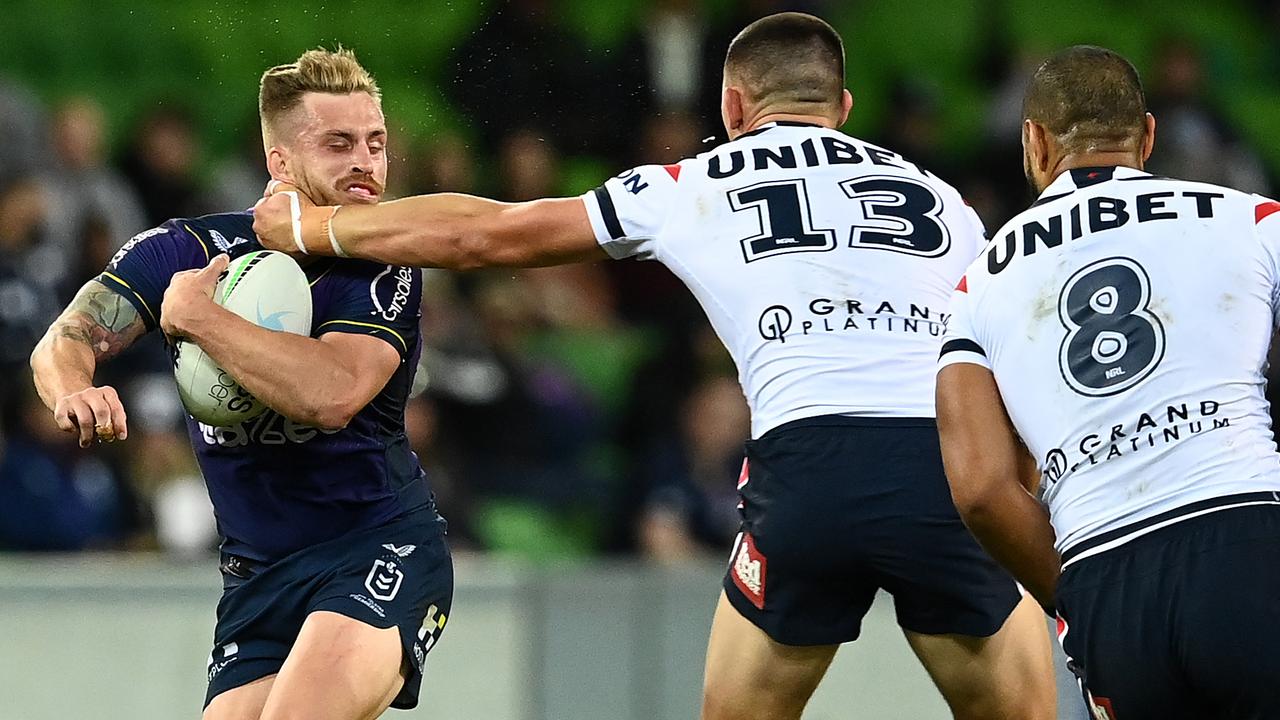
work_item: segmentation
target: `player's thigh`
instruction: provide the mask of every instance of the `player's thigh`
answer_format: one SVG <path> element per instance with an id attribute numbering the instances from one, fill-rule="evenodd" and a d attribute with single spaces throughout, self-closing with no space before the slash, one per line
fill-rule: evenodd
<path id="1" fill-rule="evenodd" d="M 378 717 L 395 698 L 404 682 L 406 669 L 401 638 L 398 628 L 378 628 L 334 612 L 318 611 L 308 615 L 295 644 L 276 679 L 263 711 L 262 720 L 365 720 Z"/>
<path id="2" fill-rule="evenodd" d="M 273 674 L 221 693 L 212 699 L 203 713 L 202 720 L 257 720 L 261 717 L 276 676 Z"/>
<path id="3" fill-rule="evenodd" d="M 791 646 L 778 643 L 740 614 L 722 593 L 715 613 L 707 652 L 702 713 L 703 720 L 786 720 L 798 717 L 831 663 L 838 645 Z"/>
<path id="4" fill-rule="evenodd" d="M 1052 665 L 1051 643 L 1043 612 L 1031 596 L 1026 596 L 992 636 L 982 637 L 952 634 L 930 635 L 904 631 L 910 645 L 941 692 L 957 719 L 1018 719 L 1053 720 L 1056 716 L 1056 688 Z"/>

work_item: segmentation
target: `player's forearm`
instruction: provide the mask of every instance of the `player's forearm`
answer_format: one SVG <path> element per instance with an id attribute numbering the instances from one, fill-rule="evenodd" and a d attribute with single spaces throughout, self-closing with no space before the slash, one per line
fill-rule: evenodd
<path id="1" fill-rule="evenodd" d="M 49 329 L 33 351 L 30 360 L 35 385 L 40 398 L 50 410 L 54 410 L 57 400 L 92 386 L 96 365 L 95 353 L 89 344 L 88 337 L 58 321 Z"/>
<path id="2" fill-rule="evenodd" d="M 42 400 L 52 410 L 59 399 L 91 387 L 97 364 L 121 352 L 147 331 L 145 325 L 135 308 L 117 293 L 96 280 L 89 280 L 77 293 L 69 305 L 51 325 L 32 353 L 30 361 L 37 390 Z"/>
<path id="3" fill-rule="evenodd" d="M 1002 482 L 996 491 L 988 493 L 979 500 L 958 505 L 962 519 L 979 542 L 996 561 L 1004 567 L 1047 609 L 1054 606 L 1054 594 L 1060 573 L 1060 558 L 1054 547 L 1055 536 L 1046 511 L 1040 503 L 1019 486 Z"/>
<path id="4" fill-rule="evenodd" d="M 604 259 L 605 255 L 595 241 L 584 203 L 578 198 L 544 199 L 521 203 L 505 203 L 456 193 L 410 197 L 373 206 L 359 205 L 342 206 L 336 215 L 331 207 L 305 208 L 300 226 L 308 253 L 334 255 L 340 250 L 346 255 L 390 264 L 465 270 L 492 267 L 534 267 Z"/>
<path id="5" fill-rule="evenodd" d="M 410 197 L 373 206 L 348 205 L 342 207 L 332 220 L 333 235 L 342 251 L 351 256 L 392 264 L 465 270 L 502 264 L 502 255 L 488 228 L 492 220 L 511 204 L 456 193 Z M 326 236 L 321 243 L 308 237 L 308 251 L 333 255 L 336 251 Z M 332 211 L 326 208 L 314 208 L 305 212 L 326 214 Z M 316 227 L 308 221 L 303 227 Z"/>
<path id="6" fill-rule="evenodd" d="M 187 339 L 197 344 L 245 389 L 273 410 L 296 422 L 324 429 L 338 429 L 344 426 L 359 409 L 347 390 L 356 386 L 351 371 L 340 362 L 334 349 L 316 339 L 291 333 L 272 331 L 254 324 L 222 308 L 215 308 L 185 330 Z"/>

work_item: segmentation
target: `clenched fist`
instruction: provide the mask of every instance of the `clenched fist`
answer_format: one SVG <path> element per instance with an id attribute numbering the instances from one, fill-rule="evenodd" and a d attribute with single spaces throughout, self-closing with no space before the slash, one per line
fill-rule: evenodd
<path id="1" fill-rule="evenodd" d="M 229 259 L 225 253 L 214 257 L 206 267 L 177 273 L 172 277 L 163 297 L 160 314 L 160 326 L 165 334 L 173 338 L 182 338 L 189 335 L 194 325 L 214 307 L 213 295 L 220 277 L 227 267 Z"/>
<path id="2" fill-rule="evenodd" d="M 253 230 L 264 248 L 288 253 L 296 257 L 301 254 L 299 247 L 300 238 L 296 237 L 301 231 L 301 213 L 303 209 L 314 206 L 308 196 L 293 185 L 282 181 L 273 180 L 268 183 L 263 199 L 254 206 Z"/>

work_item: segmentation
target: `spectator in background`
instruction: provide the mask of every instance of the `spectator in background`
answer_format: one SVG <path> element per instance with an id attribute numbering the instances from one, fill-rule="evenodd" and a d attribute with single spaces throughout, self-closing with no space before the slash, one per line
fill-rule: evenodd
<path id="1" fill-rule="evenodd" d="M 12 181 L 5 187 L 0 187 L 0 389 L 28 385 L 27 358 L 46 328 L 59 311 L 59 290 L 69 276 L 63 258 L 47 241 L 47 201 L 39 183 L 32 176 Z"/>
<path id="2" fill-rule="evenodd" d="M 736 484 L 744 455 L 744 443 L 750 435 L 749 411 L 741 390 L 733 376 L 712 376 L 702 382 L 685 401 L 677 431 L 662 438 L 649 456 L 644 470 L 647 492 L 638 526 L 639 547 L 643 556 L 661 561 L 675 561 L 713 554 L 719 555 L 732 540 L 739 527 Z"/>
<path id="3" fill-rule="evenodd" d="M 999 228 L 1012 216 L 1026 208 L 1034 199 L 1026 179 L 1022 163 L 1021 129 L 1023 118 L 1022 104 L 1028 80 L 1048 54 L 1036 48 L 1022 46 L 999 62 L 999 78 L 985 112 L 983 134 L 976 161 L 970 164 L 977 170 L 956 179 L 957 187 L 979 215 L 990 232 Z"/>
<path id="4" fill-rule="evenodd" d="M 419 147 L 412 162 L 414 166 L 410 172 L 412 186 L 411 193 L 416 194 L 440 192 L 456 192 L 473 194 L 478 191 L 476 163 L 471 145 L 459 135 L 452 133 L 441 133 Z"/>
<path id="5" fill-rule="evenodd" d="M 697 118 L 691 112 L 684 110 L 666 110 L 650 116 L 641 128 L 639 145 L 631 164 L 636 165 L 648 163 L 655 164 L 675 163 L 684 158 L 696 156 L 703 151 L 702 138 Z"/>
<path id="6" fill-rule="evenodd" d="M 896 80 L 891 86 L 886 114 L 887 121 L 876 144 L 893 149 L 907 159 L 921 166 L 950 183 L 956 183 L 961 174 L 960 165 L 951 157 L 942 144 L 943 132 L 940 100 L 937 89 L 920 80 L 903 77 Z"/>
<path id="7" fill-rule="evenodd" d="M 201 193 L 197 172 L 199 145 L 196 128 L 189 114 L 171 104 L 159 104 L 138 124 L 121 165 L 143 205 L 148 225 L 158 225 L 171 218 L 198 216 L 212 212 L 216 205 Z"/>
<path id="8" fill-rule="evenodd" d="M 124 459 L 132 494 L 139 499 L 138 505 L 147 522 L 146 545 L 180 556 L 194 556 L 211 552 L 218 544 L 218 535 L 213 510 L 204 481 L 192 452 L 184 421 L 185 411 L 174 393 L 171 373 L 167 371 L 141 372 L 134 371 L 112 383 L 121 390 L 122 399 L 129 409 L 130 434 L 128 443 L 113 446 L 117 451 L 126 453 Z"/>
<path id="9" fill-rule="evenodd" d="M 61 250 L 65 261 L 79 262 L 85 236 L 97 232 L 105 233 L 111 253 L 147 224 L 136 195 L 124 177 L 104 163 L 106 126 L 102 107 L 90 97 L 75 97 L 61 103 L 54 112 L 52 124 L 52 142 L 54 161 L 47 166 L 42 178 L 49 207 L 49 237 Z"/>
<path id="10" fill-rule="evenodd" d="M 0 549 L 24 551 L 66 551 L 120 548 L 132 529 L 132 499 L 120 476 L 98 451 L 79 448 L 75 439 L 61 432 L 51 420 L 27 378 L 23 377 L 26 388 L 7 403 L 3 455 L 0 461 Z"/>
<path id="11" fill-rule="evenodd" d="M 1149 101 L 1151 112 L 1156 117 L 1159 148 L 1152 156 L 1147 169 L 1155 173 L 1193 181 L 1208 182 L 1266 195 L 1270 190 L 1265 167 L 1256 153 L 1240 138 L 1224 115 L 1215 109 L 1206 97 L 1203 83 L 1205 71 L 1199 49 L 1187 39 L 1171 38 L 1165 41 L 1158 55 L 1154 72 L 1154 90 Z"/>
<path id="12" fill-rule="evenodd" d="M 261 197 L 262 189 L 270 179 L 263 162 L 264 153 L 261 130 L 255 115 L 251 122 L 247 122 L 239 135 L 240 140 L 236 151 L 219 163 L 214 172 L 211 191 L 213 206 L 220 208 L 249 208 Z"/>
<path id="13" fill-rule="evenodd" d="M 651 88 L 656 107 L 665 110 L 688 110 L 696 107 L 702 96 L 704 64 L 707 53 L 706 22 L 700 17 L 698 3 L 694 0 L 655 0 L 639 32 L 648 69 L 645 86 Z"/>
<path id="14" fill-rule="evenodd" d="M 600 57 L 554 22 L 551 0 L 496 0 L 487 19 L 455 52 L 445 67 L 456 68 L 452 77 L 444 80 L 451 99 L 467 116 L 477 121 L 475 127 L 486 147 L 494 147 L 514 131 L 529 124 L 554 130 L 556 143 L 572 152 L 604 153 L 617 156 L 626 149 L 630 134 L 619 129 L 628 127 L 624 95 L 633 90 L 619 86 L 615 70 L 616 63 Z M 593 109 L 589 113 L 580 111 L 585 106 Z"/>
<path id="15" fill-rule="evenodd" d="M 42 107 L 33 94 L 25 88 L 0 77 L 0 135 L 4 140 L 0 145 L 0 187 L 37 171 L 47 163 L 49 152 L 48 148 L 47 125 Z"/>
<path id="16" fill-rule="evenodd" d="M 557 195 L 559 188 L 559 158 L 554 147 L 544 132 L 527 127 L 518 129 L 503 138 L 499 147 L 498 163 L 500 188 L 499 195 L 502 200 L 516 202 Z"/>

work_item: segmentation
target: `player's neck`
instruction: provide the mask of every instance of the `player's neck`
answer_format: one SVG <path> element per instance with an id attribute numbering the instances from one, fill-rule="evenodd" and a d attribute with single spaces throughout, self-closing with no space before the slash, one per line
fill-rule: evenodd
<path id="1" fill-rule="evenodd" d="M 1142 169 L 1142 160 L 1131 150 L 1103 150 L 1090 152 L 1073 152 L 1069 155 L 1064 155 L 1058 162 L 1052 173 L 1048 174 L 1048 180 L 1041 189 L 1041 193 L 1063 173 L 1080 168 L 1132 168 L 1136 170 Z"/>
<path id="2" fill-rule="evenodd" d="M 1107 167 L 1126 167 L 1142 171 L 1143 165 L 1139 156 L 1131 150 L 1116 150 L 1114 151 L 1098 151 L 1079 153 L 1074 153 L 1063 156 L 1052 175 L 1053 179 L 1070 170 L 1082 168 Z"/>
<path id="3" fill-rule="evenodd" d="M 836 126 L 831 118 L 820 115 L 774 112 L 762 115 L 756 118 L 745 128 L 744 132 L 750 132 L 770 123 L 781 122 L 799 123 L 819 126 L 832 129 Z"/>

